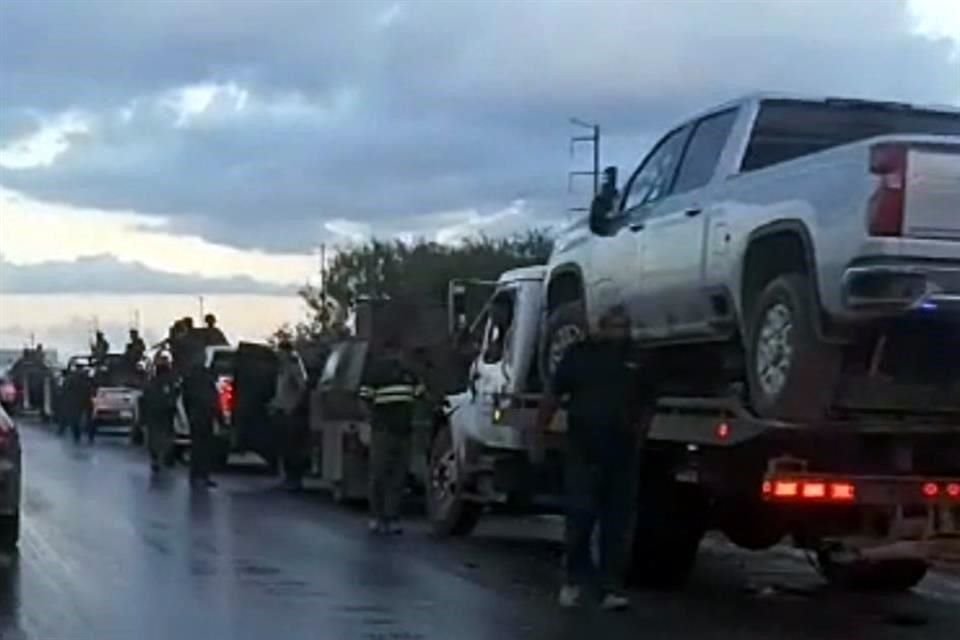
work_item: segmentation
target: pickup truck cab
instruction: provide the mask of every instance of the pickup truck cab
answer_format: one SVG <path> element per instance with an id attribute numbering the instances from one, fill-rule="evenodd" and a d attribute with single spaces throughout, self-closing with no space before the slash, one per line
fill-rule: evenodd
<path id="1" fill-rule="evenodd" d="M 618 191 L 613 177 L 586 217 L 561 232 L 547 267 L 545 344 L 541 350 L 541 372 L 548 376 L 569 340 L 576 339 L 611 306 L 624 305 L 632 316 L 634 336 L 650 347 L 672 350 L 685 395 L 727 394 L 739 385 L 749 406 L 761 417 L 800 420 L 818 418 L 835 411 L 960 412 L 960 357 L 945 358 L 960 349 L 960 110 L 885 102 L 758 95 L 715 107 L 673 128 L 658 141 Z"/>

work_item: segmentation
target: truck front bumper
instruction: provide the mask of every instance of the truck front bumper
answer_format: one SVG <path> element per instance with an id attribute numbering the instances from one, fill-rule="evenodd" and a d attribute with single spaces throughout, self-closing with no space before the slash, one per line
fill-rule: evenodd
<path id="1" fill-rule="evenodd" d="M 845 307 L 854 311 L 885 313 L 898 313 L 912 311 L 942 312 L 960 314 L 960 265 L 944 264 L 927 265 L 915 264 L 884 263 L 858 265 L 847 268 L 842 277 L 843 296 Z"/>

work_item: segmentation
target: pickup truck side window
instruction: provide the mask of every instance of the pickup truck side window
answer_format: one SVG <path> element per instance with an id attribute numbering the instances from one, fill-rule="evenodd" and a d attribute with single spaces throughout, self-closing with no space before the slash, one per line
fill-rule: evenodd
<path id="1" fill-rule="evenodd" d="M 512 291 L 506 291 L 497 294 L 491 302 L 487 329 L 486 342 L 483 354 L 483 361 L 487 364 L 495 364 L 502 361 L 509 347 L 509 343 L 513 334 L 511 330 L 512 326 L 514 306 L 514 297 Z"/>
<path id="2" fill-rule="evenodd" d="M 677 166 L 690 130 L 689 125 L 668 133 L 646 158 L 632 177 L 628 185 L 623 207 L 624 211 L 659 200 L 670 193 Z"/>
<path id="3" fill-rule="evenodd" d="M 677 194 L 687 192 L 705 186 L 712 179 L 721 155 L 725 147 L 738 113 L 735 108 L 705 117 L 697 123 L 680 166 L 672 193 Z"/>

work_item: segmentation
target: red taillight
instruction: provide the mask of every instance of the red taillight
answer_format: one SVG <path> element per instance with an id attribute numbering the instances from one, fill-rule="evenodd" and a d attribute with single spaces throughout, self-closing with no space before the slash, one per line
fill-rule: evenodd
<path id="1" fill-rule="evenodd" d="M 946 493 L 949 497 L 955 499 L 960 498 L 960 483 L 951 483 L 947 485 Z"/>
<path id="2" fill-rule="evenodd" d="M 221 413 L 225 416 L 230 416 L 234 410 L 235 400 L 233 381 L 229 379 L 222 379 L 219 386 L 219 400 Z"/>
<path id="3" fill-rule="evenodd" d="M 939 485 L 933 482 L 926 482 L 922 487 L 922 492 L 925 497 L 930 498 L 934 498 L 938 497 L 940 493 L 940 489 Z"/>
<path id="4" fill-rule="evenodd" d="M 720 440 L 726 440 L 730 438 L 731 434 L 731 429 L 728 423 L 724 422 L 717 425 L 715 432 L 716 437 Z"/>
<path id="5" fill-rule="evenodd" d="M 764 498 L 775 501 L 806 502 L 852 502 L 856 500 L 856 490 L 853 484 L 845 482 L 827 482 L 819 480 L 787 480 L 768 480 L 763 483 L 762 489 Z"/>
<path id="6" fill-rule="evenodd" d="M 879 183 L 869 202 L 868 217 L 868 228 L 871 236 L 896 237 L 902 235 L 904 218 L 905 189 L 907 165 L 907 149 L 904 145 L 890 144 L 881 144 L 872 146 L 870 154 L 870 172 L 879 177 Z"/>

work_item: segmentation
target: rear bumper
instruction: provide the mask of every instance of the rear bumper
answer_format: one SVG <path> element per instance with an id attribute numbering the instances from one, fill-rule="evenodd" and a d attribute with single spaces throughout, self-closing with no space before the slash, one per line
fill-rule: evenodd
<path id="1" fill-rule="evenodd" d="M 960 265 L 938 265 L 885 263 L 852 266 L 845 270 L 842 279 L 843 300 L 846 307 L 854 311 L 885 313 L 895 313 L 913 311 L 943 312 L 960 314 Z"/>

